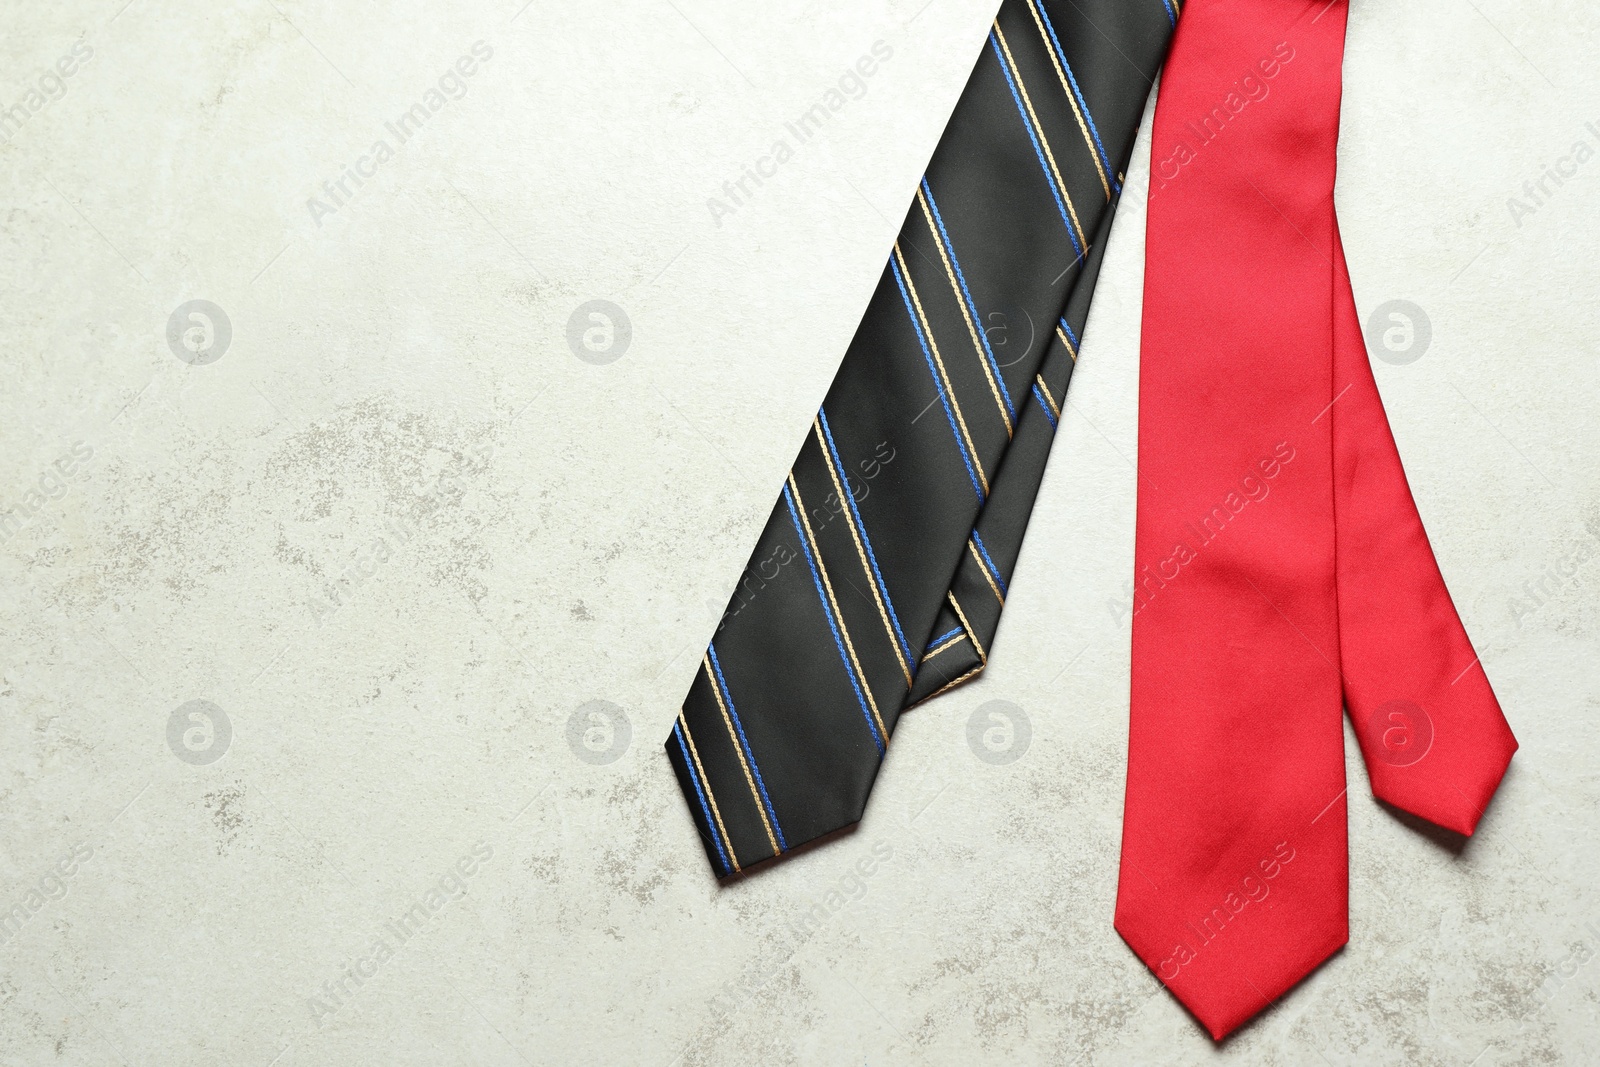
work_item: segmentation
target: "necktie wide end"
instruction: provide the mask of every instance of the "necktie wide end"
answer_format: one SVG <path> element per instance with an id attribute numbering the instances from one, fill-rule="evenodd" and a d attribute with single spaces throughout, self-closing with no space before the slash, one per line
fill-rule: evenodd
<path id="1" fill-rule="evenodd" d="M 725 834 L 711 808 L 701 770 L 696 767 L 691 757 L 686 759 L 687 751 L 681 727 L 675 724 L 674 730 L 663 746 L 672 765 L 688 809 L 695 824 L 714 875 L 721 880 L 741 870 L 736 858 L 731 856 Z"/>
<path id="2" fill-rule="evenodd" d="M 858 741 L 856 758 L 807 764 L 804 760 L 783 764 L 777 760 L 766 762 L 767 775 L 751 760 L 738 724 L 722 731 L 696 724 L 686 707 L 663 744 L 714 875 L 721 880 L 746 872 L 859 824 L 877 766 L 869 741 Z M 769 784 L 776 784 L 775 772 L 791 774 L 798 767 L 812 787 L 806 794 L 806 802 L 779 809 L 772 805 Z"/>
<path id="3" fill-rule="evenodd" d="M 1204 942 L 1196 951 L 1181 943 L 1171 949 L 1147 952 L 1138 936 L 1139 921 L 1126 922 L 1120 913 L 1115 922 L 1116 931 L 1185 1009 L 1205 1029 L 1214 1042 L 1221 1043 L 1241 1027 L 1268 1009 L 1348 943 L 1348 924 L 1345 920 L 1319 938 L 1309 940 L 1298 937 L 1286 952 L 1244 953 L 1261 957 L 1254 960 L 1231 958 L 1225 961 L 1207 954 Z"/>

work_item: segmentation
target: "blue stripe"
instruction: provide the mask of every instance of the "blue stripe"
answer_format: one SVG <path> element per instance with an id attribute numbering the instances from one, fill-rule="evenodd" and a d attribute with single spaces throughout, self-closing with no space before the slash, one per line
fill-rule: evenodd
<path id="1" fill-rule="evenodd" d="M 675 721 L 674 732 L 680 742 L 680 750 L 687 770 L 695 789 L 708 831 L 721 861 L 723 874 L 728 873 L 731 869 L 727 856 L 723 848 L 717 828 L 709 808 L 679 723 Z"/>
<path id="2" fill-rule="evenodd" d="M 857 697 L 859 705 L 878 750 L 881 759 L 884 754 L 884 744 L 878 733 L 858 680 L 846 653 L 834 615 L 826 597 L 808 539 L 805 534 L 789 487 L 785 485 L 783 494 L 813 578 L 815 587 L 825 615 L 828 621 L 842 663 Z"/>
<path id="3" fill-rule="evenodd" d="M 846 486 L 846 497 L 857 528 L 862 538 L 874 577 L 886 605 L 894 630 L 904 654 L 909 659 L 912 655 L 911 648 L 903 633 L 885 581 L 882 575 L 863 519 L 853 497 Z M 836 468 L 843 471 L 843 465 L 831 434 L 831 430 L 824 410 L 819 409 L 819 418 Z"/>
<path id="4" fill-rule="evenodd" d="M 1059 325 L 1063 328 L 1072 345 L 1075 350 L 1081 349 L 1081 342 L 1071 326 L 1063 316 L 1059 321 Z"/>
<path id="5" fill-rule="evenodd" d="M 987 338 L 987 333 L 981 329 L 982 319 L 968 288 L 957 256 L 928 181 L 925 175 L 921 183 L 928 200 L 942 240 L 953 264 L 962 294 L 973 318 L 979 325 L 978 333 L 985 353 L 1004 400 L 1007 412 L 1014 417 L 1017 410 L 1007 389 L 1005 381 Z"/>
<path id="6" fill-rule="evenodd" d="M 957 627 L 934 639 L 930 642 L 925 651 L 931 650 L 936 646 L 953 637 L 964 632 L 961 627 Z"/>
<path id="7" fill-rule="evenodd" d="M 1176 23 L 1176 15 L 1172 6 L 1169 0 L 1162 0 L 1164 8 L 1165 8 L 1172 26 L 1175 27 Z"/>
<path id="8" fill-rule="evenodd" d="M 724 678 L 713 643 L 708 648 L 710 658 L 716 674 L 716 680 L 724 698 L 737 732 L 740 743 L 748 760 L 779 844 L 780 851 L 787 851 L 787 845 L 772 804 L 767 792 L 754 756 L 743 729 L 735 708 L 733 699 Z"/>
<path id="9" fill-rule="evenodd" d="M 956 443 L 968 472 L 971 483 L 981 505 L 984 501 L 984 492 L 972 465 L 937 370 L 895 258 L 891 255 L 890 266 L 898 285 L 912 325 L 916 333 Z"/>
<path id="10" fill-rule="evenodd" d="M 1083 252 L 1075 233 L 1060 192 L 1057 187 L 1002 52 L 995 34 L 991 31 L 989 39 L 1009 88 L 1016 107 L 1031 141 L 1037 158 L 1057 205 L 1075 252 L 1081 257 Z"/>
<path id="11" fill-rule="evenodd" d="M 1007 585 L 989 554 L 980 535 L 974 527 L 971 537 L 987 565 L 1000 589 L 1003 595 L 1008 592 Z"/>
<path id="12" fill-rule="evenodd" d="M 1120 193 L 1121 185 L 1113 171 L 1087 104 L 1083 96 L 1051 22 L 1043 4 L 1039 3 L 1037 7 L 1071 86 L 1073 94 L 1088 125 L 1102 164 L 1113 187 Z"/>
<path id="13" fill-rule="evenodd" d="M 1058 427 L 1057 419 L 1051 411 L 1037 384 L 1033 386 L 1033 393 L 1039 405 L 1044 412 L 1051 425 L 1053 430 Z"/>

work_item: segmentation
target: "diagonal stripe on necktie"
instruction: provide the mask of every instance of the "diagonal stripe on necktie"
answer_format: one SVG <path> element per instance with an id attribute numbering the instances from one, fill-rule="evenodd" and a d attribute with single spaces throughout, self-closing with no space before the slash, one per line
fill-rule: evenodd
<path id="1" fill-rule="evenodd" d="M 728 875 L 858 821 L 900 712 L 981 672 L 987 659 L 1057 424 L 1140 117 L 1178 16 L 1178 0 L 1004 0 L 987 36 L 976 66 L 919 186 L 874 294 L 705 656 L 665 746 L 716 874 Z"/>

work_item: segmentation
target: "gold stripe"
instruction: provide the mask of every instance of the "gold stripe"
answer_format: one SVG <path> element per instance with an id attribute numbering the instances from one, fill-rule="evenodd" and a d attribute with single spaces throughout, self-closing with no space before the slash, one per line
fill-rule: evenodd
<path id="1" fill-rule="evenodd" d="M 986 665 L 986 652 L 977 637 L 973 628 L 966 617 L 961 607 L 952 592 L 947 592 L 947 597 L 954 609 L 957 616 L 979 656 L 982 663 Z"/>
<path id="2" fill-rule="evenodd" d="M 969 538 L 968 545 L 971 554 L 1000 604 L 1003 608 L 1005 602 L 992 574 L 983 560 L 978 553 L 973 541 Z"/>
<path id="3" fill-rule="evenodd" d="M 947 592 L 943 594 L 950 600 L 950 606 L 955 609 L 955 616 L 962 621 L 962 629 L 966 631 L 966 640 L 970 640 L 982 664 L 989 664 L 989 653 L 984 652 L 984 647 L 978 639 L 978 634 L 971 623 L 966 620 L 966 614 L 953 592 Z"/>
<path id="4" fill-rule="evenodd" d="M 1035 113 L 1020 71 L 1015 62 L 1003 33 L 996 20 L 993 27 L 1011 69 L 1024 104 L 1042 145 L 1057 186 L 1064 200 L 1076 232 L 1077 242 L 1080 247 L 1086 247 L 1083 228 L 1077 216 L 1072 200 L 1059 171 L 1043 127 Z"/>
<path id="5" fill-rule="evenodd" d="M 964 640 L 966 640 L 966 634 L 963 632 L 943 643 L 929 652 L 923 657 L 921 662 L 925 664 L 934 657 Z"/>
<path id="6" fill-rule="evenodd" d="M 1050 406 L 1052 413 L 1059 423 L 1060 417 L 1060 410 L 1059 406 L 1053 397 L 1047 385 L 1042 378 L 1042 375 L 1036 375 L 1036 382 L 1039 387 L 1042 394 L 1045 398 Z"/>
<path id="7" fill-rule="evenodd" d="M 730 717 L 718 680 L 715 675 L 708 655 L 703 654 L 702 659 L 706 675 L 714 693 L 725 723 L 729 736 L 739 760 L 757 810 L 764 827 L 775 857 L 781 853 L 755 783 L 742 746 Z"/>
<path id="8" fill-rule="evenodd" d="M 984 670 L 984 666 L 980 664 L 931 693 L 903 709 L 902 713 L 929 701 L 970 679 Z"/>
<path id="9" fill-rule="evenodd" d="M 788 482 L 821 578 L 856 675 L 865 694 L 882 742 L 887 745 L 888 737 L 868 681 L 859 663 L 844 619 L 839 607 L 823 560 L 810 524 L 808 515 L 804 507 L 792 470 L 788 476 Z"/>
<path id="10" fill-rule="evenodd" d="M 1068 351 L 1074 363 L 1077 361 L 1077 353 L 1069 338 L 1065 334 L 1058 324 L 1055 330 L 1056 334 Z"/>
<path id="11" fill-rule="evenodd" d="M 1107 202 L 1111 197 L 1111 192 L 1105 171 L 1101 163 L 1098 152 L 1077 102 L 1076 95 L 1072 92 L 1039 12 L 1037 0 L 1028 0 L 1030 9 L 1045 49 L 1055 69 L 1062 88 L 1072 109 L 1084 138 L 1090 156 L 1093 161 L 1106 194 Z"/>
<path id="12" fill-rule="evenodd" d="M 735 872 L 740 872 L 741 868 L 729 836 L 722 821 L 709 778 L 706 776 L 683 711 L 681 708 L 678 718 L 682 728 L 684 738 L 688 743 L 691 756 L 695 766 L 699 773 L 718 828 L 725 844 L 727 852 Z"/>
<path id="13" fill-rule="evenodd" d="M 913 685 L 913 678 L 895 634 L 857 528 L 853 510 L 845 497 L 845 490 L 833 460 L 831 452 L 823 435 L 820 420 L 814 416 L 814 432 L 840 501 L 867 581 L 869 585 L 887 636 L 904 675 L 908 689 Z"/>
<path id="14" fill-rule="evenodd" d="M 931 213 L 922 189 L 919 184 L 917 196 L 930 232 L 939 250 L 955 298 L 969 331 L 980 365 L 987 380 L 1007 431 L 1008 437 L 1013 436 L 1014 428 L 1011 416 L 998 389 L 983 348 L 979 335 L 971 317 L 950 260 L 941 234 Z"/>
<path id="15" fill-rule="evenodd" d="M 930 326 L 911 277 L 909 268 L 897 241 L 894 247 L 894 253 L 900 264 L 902 274 L 937 367 L 947 395 L 952 406 L 969 454 L 977 473 L 985 496 L 989 495 L 989 485 L 980 459 L 968 431 L 958 399 L 950 382 Z"/>
<path id="16" fill-rule="evenodd" d="M 981 672 L 985 668 L 983 663 L 954 679 L 929 695 L 928 699 L 938 696 L 970 679 Z"/>

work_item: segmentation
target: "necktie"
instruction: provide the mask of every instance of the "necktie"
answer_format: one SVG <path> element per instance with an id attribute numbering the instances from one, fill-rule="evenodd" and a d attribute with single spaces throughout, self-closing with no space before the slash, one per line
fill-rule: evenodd
<path id="1" fill-rule="evenodd" d="M 1284 993 L 1347 940 L 1347 849 L 1341 701 L 1348 708 L 1377 797 L 1463 835 L 1471 833 L 1517 747 L 1446 591 L 1408 488 L 1362 343 L 1333 206 L 1346 0 L 1190 0 L 1164 70 L 1154 127 L 1142 347 L 1129 761 L 1116 927 L 1130 946 L 1218 1040 Z"/>
<path id="2" fill-rule="evenodd" d="M 901 710 L 980 673 L 986 661 L 1072 369 L 1123 174 L 1150 87 L 1177 19 L 1177 0 L 1003 0 L 963 94 L 921 180 L 885 270 L 703 659 L 665 746 L 715 872 L 723 877 L 858 821 Z"/>

